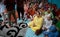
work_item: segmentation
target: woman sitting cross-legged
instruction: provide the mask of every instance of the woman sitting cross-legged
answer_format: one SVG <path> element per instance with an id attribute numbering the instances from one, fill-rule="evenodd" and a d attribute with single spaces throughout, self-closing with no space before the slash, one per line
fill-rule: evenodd
<path id="1" fill-rule="evenodd" d="M 30 24 L 28 24 L 30 28 L 34 31 L 36 35 L 39 35 L 40 34 L 43 21 L 43 19 L 40 13 L 39 13 L 37 10 L 36 15 L 31 22 L 28 23 Z"/>

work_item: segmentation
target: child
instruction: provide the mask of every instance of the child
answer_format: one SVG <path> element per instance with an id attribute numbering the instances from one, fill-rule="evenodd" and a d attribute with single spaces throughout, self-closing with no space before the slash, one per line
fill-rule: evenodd
<path id="1" fill-rule="evenodd" d="M 43 28 L 41 29 L 46 30 L 47 29 L 48 30 L 52 24 L 52 21 L 50 15 L 48 15 L 46 19 L 45 17 L 44 20 Z"/>

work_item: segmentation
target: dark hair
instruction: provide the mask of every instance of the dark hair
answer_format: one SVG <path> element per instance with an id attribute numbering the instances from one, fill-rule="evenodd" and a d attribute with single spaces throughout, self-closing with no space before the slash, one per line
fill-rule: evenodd
<path id="1" fill-rule="evenodd" d="M 58 21 L 56 18 L 54 18 L 52 24 L 56 24 Z"/>
<path id="2" fill-rule="evenodd" d="M 3 0 L 0 0 L 0 4 L 2 1 Z"/>
<path id="3" fill-rule="evenodd" d="M 37 11 L 39 15 L 41 14 L 39 13 L 41 12 Z"/>
<path id="4" fill-rule="evenodd" d="M 40 16 L 40 12 L 38 10 L 41 8 L 37 8 L 36 10 Z"/>

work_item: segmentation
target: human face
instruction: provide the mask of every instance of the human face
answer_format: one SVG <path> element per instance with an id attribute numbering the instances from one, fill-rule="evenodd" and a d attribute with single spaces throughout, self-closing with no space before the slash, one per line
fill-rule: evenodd
<path id="1" fill-rule="evenodd" d="M 47 16 L 47 20 L 51 20 L 51 19 L 50 15 L 48 18 Z"/>
<path id="2" fill-rule="evenodd" d="M 36 13 L 39 18 L 40 15 L 37 11 Z"/>

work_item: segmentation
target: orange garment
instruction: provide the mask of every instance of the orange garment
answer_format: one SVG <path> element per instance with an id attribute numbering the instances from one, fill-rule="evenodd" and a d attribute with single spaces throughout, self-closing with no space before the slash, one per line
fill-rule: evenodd
<path id="1" fill-rule="evenodd" d="M 33 9 L 29 10 L 28 14 L 29 13 L 32 17 L 35 13 L 35 12 Z"/>

